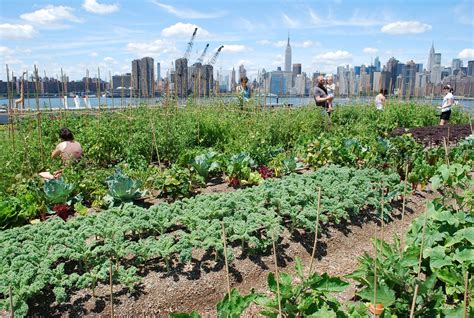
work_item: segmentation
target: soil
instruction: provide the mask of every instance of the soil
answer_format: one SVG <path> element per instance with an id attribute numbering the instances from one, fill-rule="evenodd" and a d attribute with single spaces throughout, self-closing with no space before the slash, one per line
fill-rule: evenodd
<path id="1" fill-rule="evenodd" d="M 431 126 L 421 127 L 408 129 L 402 128 L 397 128 L 391 132 L 393 136 L 402 135 L 406 133 L 412 134 L 413 138 L 420 143 L 426 146 L 443 145 L 445 137 L 448 143 L 455 143 L 468 136 L 472 133 L 470 124 L 459 124 L 461 125 Z"/>
<path id="2" fill-rule="evenodd" d="M 214 256 L 200 251 L 196 251 L 190 264 L 184 265 L 176 261 L 168 271 L 162 262 L 150 263 L 140 269 L 141 282 L 135 292 L 131 294 L 121 285 L 114 285 L 114 311 L 117 316 L 132 317 L 165 317 L 174 312 L 190 312 L 195 310 L 205 317 L 217 317 L 215 306 L 227 291 L 225 266 L 222 261 L 215 261 Z M 349 274 L 357 268 L 357 258 L 366 252 L 370 254 L 374 251 L 370 239 L 376 235 L 391 241 L 394 235 L 403 236 L 412 220 L 424 212 L 424 202 L 433 195 L 419 192 L 407 200 L 406 215 L 401 219 L 401 204 L 394 209 L 393 220 L 383 226 L 383 231 L 379 223 L 373 218 L 374 212 L 367 211 L 362 215 L 343 224 L 332 224 L 320 229 L 321 234 L 318 239 L 317 256 L 313 267 L 315 271 L 326 272 L 330 275 L 339 276 Z M 100 285 L 96 290 L 97 297 L 92 297 L 89 289 L 72 291 L 69 301 L 58 305 L 54 301 L 54 296 L 50 290 L 30 302 L 30 313 L 37 317 L 110 317 L 110 285 Z M 229 266 L 231 287 L 236 288 L 242 293 L 247 293 L 253 288 L 265 294 L 267 274 L 275 270 L 272 251 L 254 255 L 244 254 L 239 247 L 233 247 L 235 259 Z M 278 264 L 279 270 L 293 274 L 295 257 L 300 257 L 306 271 L 308 271 L 314 239 L 314 234 L 301 231 L 290 233 L 287 230 L 279 240 L 277 246 Z M 353 298 L 356 287 L 353 283 L 345 292 L 337 295 L 338 299 L 345 301 Z M 241 317 L 258 317 L 258 308 L 253 304 Z M 220 183 L 215 186 L 223 187 Z"/>

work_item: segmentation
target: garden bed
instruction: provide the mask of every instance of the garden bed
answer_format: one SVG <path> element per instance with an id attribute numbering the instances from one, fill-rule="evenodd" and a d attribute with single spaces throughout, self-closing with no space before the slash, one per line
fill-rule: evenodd
<path id="1" fill-rule="evenodd" d="M 412 135 L 415 140 L 421 143 L 426 146 L 443 145 L 445 137 L 449 143 L 455 143 L 468 136 L 472 134 L 472 132 L 470 124 L 457 124 L 459 125 L 433 126 L 419 127 L 407 129 L 405 128 L 396 128 L 392 133 L 393 136 L 397 136 L 402 135 L 408 133 Z"/>

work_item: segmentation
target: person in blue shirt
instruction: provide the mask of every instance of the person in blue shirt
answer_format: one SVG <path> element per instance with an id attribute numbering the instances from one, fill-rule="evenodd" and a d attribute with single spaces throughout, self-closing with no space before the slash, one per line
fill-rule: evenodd
<path id="1" fill-rule="evenodd" d="M 248 102 L 251 96 L 251 92 L 249 86 L 247 86 L 248 80 L 248 78 L 246 77 L 242 77 L 240 81 L 242 83 L 237 87 L 237 91 L 239 95 L 239 103 L 241 110 L 243 110 L 244 102 Z"/>

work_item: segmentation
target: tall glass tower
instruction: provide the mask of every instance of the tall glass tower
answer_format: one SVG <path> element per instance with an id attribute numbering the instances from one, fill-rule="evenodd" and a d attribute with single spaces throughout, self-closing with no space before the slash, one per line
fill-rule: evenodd
<path id="1" fill-rule="evenodd" d="M 291 51 L 290 41 L 289 34 L 288 35 L 288 40 L 285 52 L 285 69 L 284 67 L 285 72 L 289 72 L 293 71 L 291 69 L 292 62 L 290 61 L 292 60 Z"/>

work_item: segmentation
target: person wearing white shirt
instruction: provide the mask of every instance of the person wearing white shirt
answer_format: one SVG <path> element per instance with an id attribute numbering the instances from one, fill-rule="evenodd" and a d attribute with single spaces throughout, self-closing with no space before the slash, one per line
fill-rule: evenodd
<path id="1" fill-rule="evenodd" d="M 450 85 L 447 85 L 443 87 L 443 89 L 446 93 L 445 97 L 443 99 L 442 106 L 438 107 L 441 111 L 440 120 L 440 124 L 438 125 L 444 125 L 448 124 L 450 118 L 451 112 L 451 107 L 455 104 L 454 99 L 453 91 L 454 91 Z"/>

